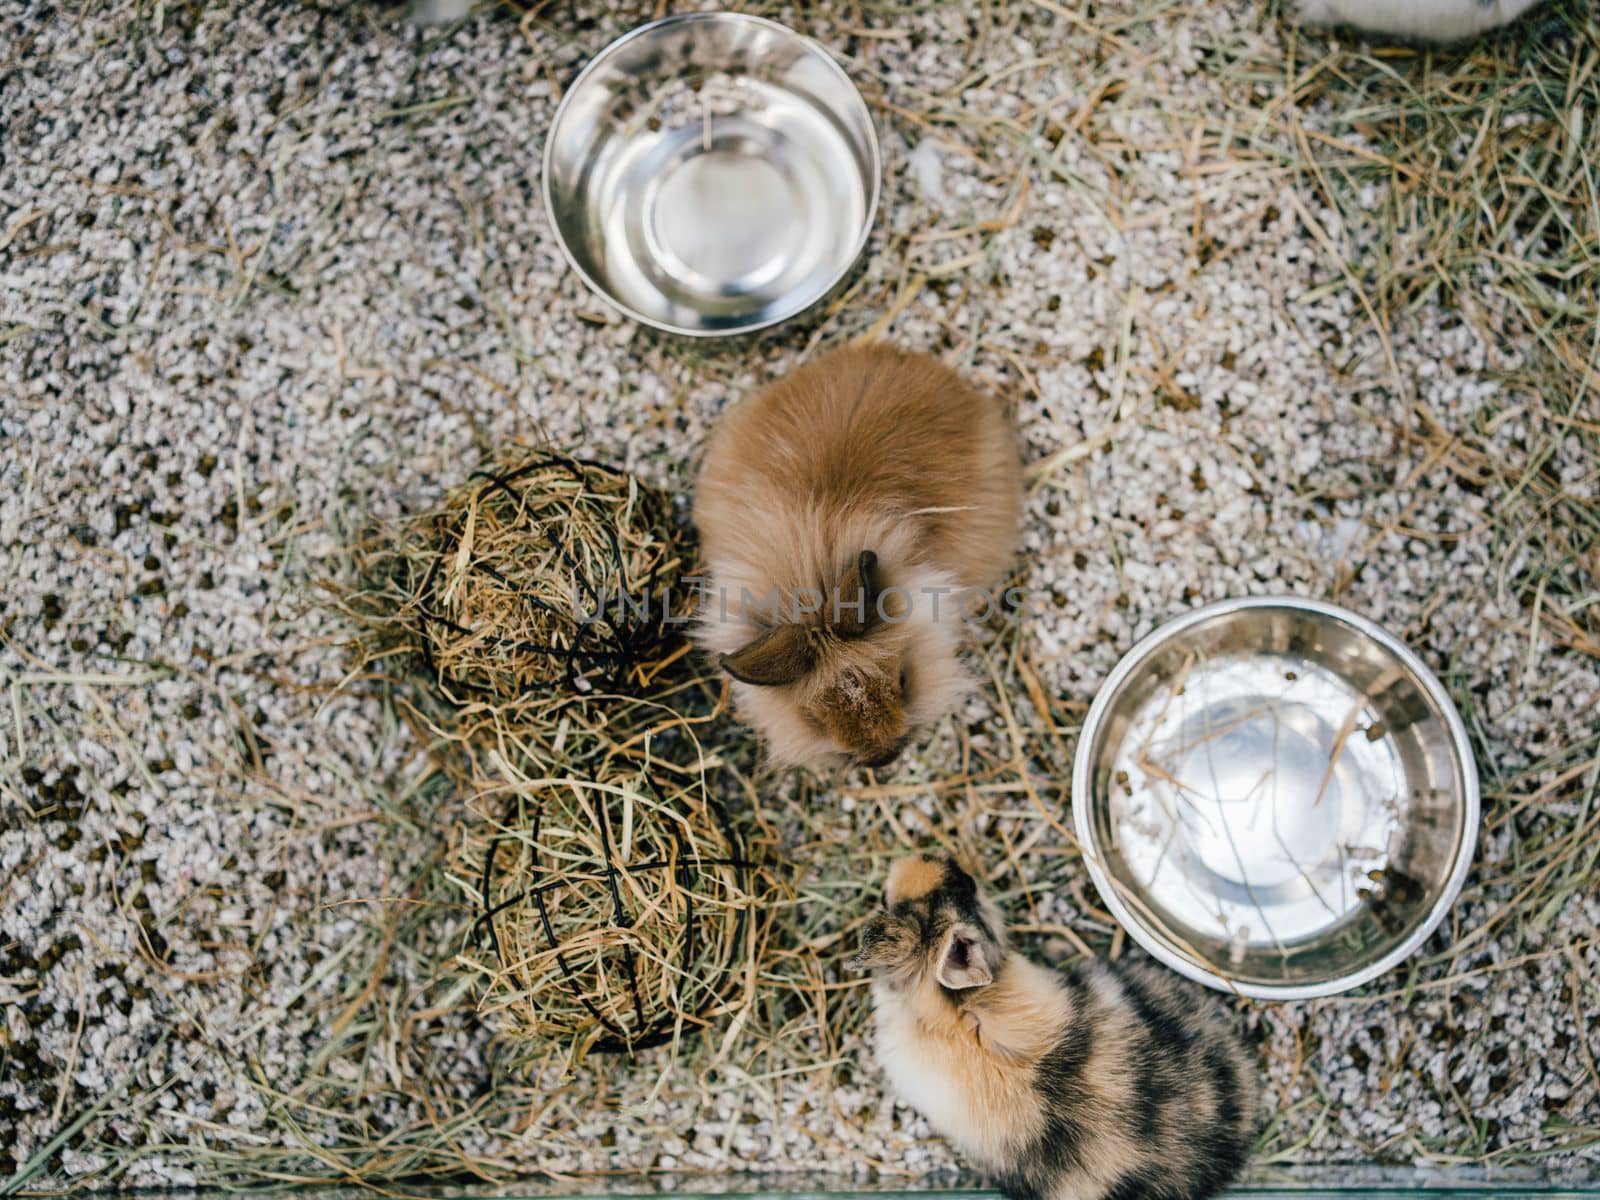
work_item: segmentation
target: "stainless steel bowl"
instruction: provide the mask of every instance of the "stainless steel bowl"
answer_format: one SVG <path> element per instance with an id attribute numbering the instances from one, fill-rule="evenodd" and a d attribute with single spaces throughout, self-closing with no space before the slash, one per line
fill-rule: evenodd
<path id="1" fill-rule="evenodd" d="M 1074 823 L 1090 873 L 1107 907 L 1144 948 L 1177 971 L 1219 989 L 1280 1001 L 1335 994 L 1376 978 L 1413 952 L 1437 928 L 1459 891 L 1473 857 L 1479 817 L 1478 778 L 1464 725 L 1443 687 L 1413 653 L 1373 623 L 1331 604 L 1283 597 L 1232 600 L 1208 606 L 1170 622 L 1136 645 L 1116 667 L 1091 706 L 1074 760 Z"/>
<path id="2" fill-rule="evenodd" d="M 769 20 L 731 12 L 671 16 L 640 27 L 607 46 L 576 78 L 557 110 L 544 150 L 544 197 L 566 257 L 592 290 L 638 321 L 672 333 L 703 336 L 751 332 L 793 317 L 826 295 L 846 274 L 864 247 L 879 199 L 880 150 L 867 106 L 843 69 L 817 43 Z"/>

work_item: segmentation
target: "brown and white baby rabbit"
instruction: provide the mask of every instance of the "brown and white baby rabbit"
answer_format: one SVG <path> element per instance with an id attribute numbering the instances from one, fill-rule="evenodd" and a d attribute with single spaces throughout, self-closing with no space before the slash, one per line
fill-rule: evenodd
<path id="1" fill-rule="evenodd" d="M 1148 963 L 1085 961 L 1050 970 L 1008 950 L 1001 914 L 964 869 L 942 855 L 901 858 L 891 867 L 883 910 L 869 920 L 853 967 L 872 972 L 877 1056 L 897 1094 L 924 1114 L 936 1130 L 994 1173 L 1001 1188 L 1015 1200 L 1200 1200 L 1226 1187 L 1244 1165 L 1257 1131 L 1257 1086 L 1253 1057 L 1220 1006 L 1192 985 Z"/>
<path id="2" fill-rule="evenodd" d="M 878 767 L 892 760 L 916 729 L 928 726 L 953 709 L 967 682 L 956 656 L 962 590 L 994 586 L 1012 561 L 1022 503 L 1016 440 L 999 404 L 933 358 L 880 344 L 838 349 L 777 381 L 723 414 L 709 437 L 693 503 L 709 581 L 695 637 L 730 673 L 740 714 L 766 735 L 770 755 L 781 764 L 857 762 Z"/>

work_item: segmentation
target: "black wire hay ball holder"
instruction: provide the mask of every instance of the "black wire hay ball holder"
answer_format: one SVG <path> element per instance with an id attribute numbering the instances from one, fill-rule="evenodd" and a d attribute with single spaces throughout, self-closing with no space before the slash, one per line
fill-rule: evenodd
<path id="1" fill-rule="evenodd" d="M 641 670 L 662 656 L 671 640 L 669 602 L 681 570 L 680 538 L 665 498 L 622 471 L 600 462 L 543 452 L 503 469 L 480 470 L 432 521 L 434 551 L 415 595 L 419 650 L 429 676 L 453 699 L 505 701 L 536 694 L 633 688 Z M 499 609 L 474 622 L 460 620 L 461 595 L 487 595 Z M 481 521 L 487 511 L 494 519 L 493 539 L 484 539 Z M 516 631 L 539 630 L 533 638 Z"/>
<path id="2" fill-rule="evenodd" d="M 672 794 L 662 797 L 647 773 L 638 773 L 616 788 L 611 782 L 564 781 L 511 797 L 481 854 L 475 940 L 489 942 L 498 971 L 490 985 L 489 1004 L 510 1011 L 512 1025 L 535 1038 L 567 1040 L 581 1053 L 633 1053 L 672 1041 L 681 1032 L 695 1032 L 748 985 L 746 968 L 755 952 L 758 872 L 722 806 L 696 786 L 673 781 Z M 631 799 L 639 805 L 631 817 L 621 810 Z M 558 822 L 571 827 L 552 836 Z"/>

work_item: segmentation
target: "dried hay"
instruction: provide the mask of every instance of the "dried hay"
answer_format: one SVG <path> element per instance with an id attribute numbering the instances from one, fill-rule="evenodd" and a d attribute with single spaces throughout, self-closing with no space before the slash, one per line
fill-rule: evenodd
<path id="1" fill-rule="evenodd" d="M 395 708 L 421 736 L 462 805 L 449 873 L 476 919 L 458 963 L 482 984 L 481 1010 L 524 1057 L 565 1052 L 574 1066 L 592 1051 L 639 1051 L 696 1032 L 747 1002 L 762 931 L 759 902 L 775 885 L 717 789 L 720 760 L 706 754 L 695 732 L 722 712 L 721 682 L 701 675 L 667 607 L 686 560 L 666 499 L 615 468 L 545 451 L 517 450 L 450 493 L 440 507 L 363 541 L 354 551 L 356 586 L 340 598 L 355 623 L 353 646 L 362 669 L 384 662 L 401 673 Z"/>
<path id="2" fill-rule="evenodd" d="M 654 760 L 635 765 L 616 757 L 600 765 L 591 778 L 527 778 L 508 765 L 504 794 L 479 793 L 480 820 L 469 825 L 460 846 L 459 873 L 479 907 L 477 949 L 466 958 L 487 979 L 482 1009 L 513 1036 L 570 1043 L 575 1061 L 590 1051 L 635 1051 L 664 1043 L 727 1017 L 746 989 L 758 941 L 762 871 L 749 857 L 724 807 L 707 789 L 704 772 L 681 772 Z"/>
<path id="3" fill-rule="evenodd" d="M 561 695 L 612 687 L 637 689 L 648 684 L 648 659 L 661 652 L 671 630 L 670 596 L 685 563 L 667 499 L 615 467 L 520 447 L 449 494 L 439 509 L 372 537 L 356 554 L 364 587 L 345 601 L 363 629 L 363 658 L 370 660 L 398 651 L 416 654 L 440 692 L 457 704 L 508 702 L 532 694 Z"/>

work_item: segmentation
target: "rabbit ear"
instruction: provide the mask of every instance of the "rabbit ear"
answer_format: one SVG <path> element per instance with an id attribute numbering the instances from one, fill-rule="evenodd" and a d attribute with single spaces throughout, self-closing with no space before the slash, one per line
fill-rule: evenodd
<path id="1" fill-rule="evenodd" d="M 833 609 L 830 615 L 832 626 L 841 637 L 855 637 L 864 635 L 878 620 L 877 608 L 881 585 L 876 554 L 870 550 L 863 550 L 841 578 L 833 599 Z"/>
<path id="2" fill-rule="evenodd" d="M 739 649 L 721 657 L 721 664 L 735 680 L 755 686 L 776 686 L 792 683 L 810 672 L 816 665 L 816 653 L 803 627 L 791 623 L 774 627 Z"/>
<path id="3" fill-rule="evenodd" d="M 951 990 L 962 990 L 987 985 L 993 981 L 993 974 L 986 960 L 984 941 L 973 926 L 959 923 L 947 934 L 940 952 L 936 978 L 941 985 Z"/>

